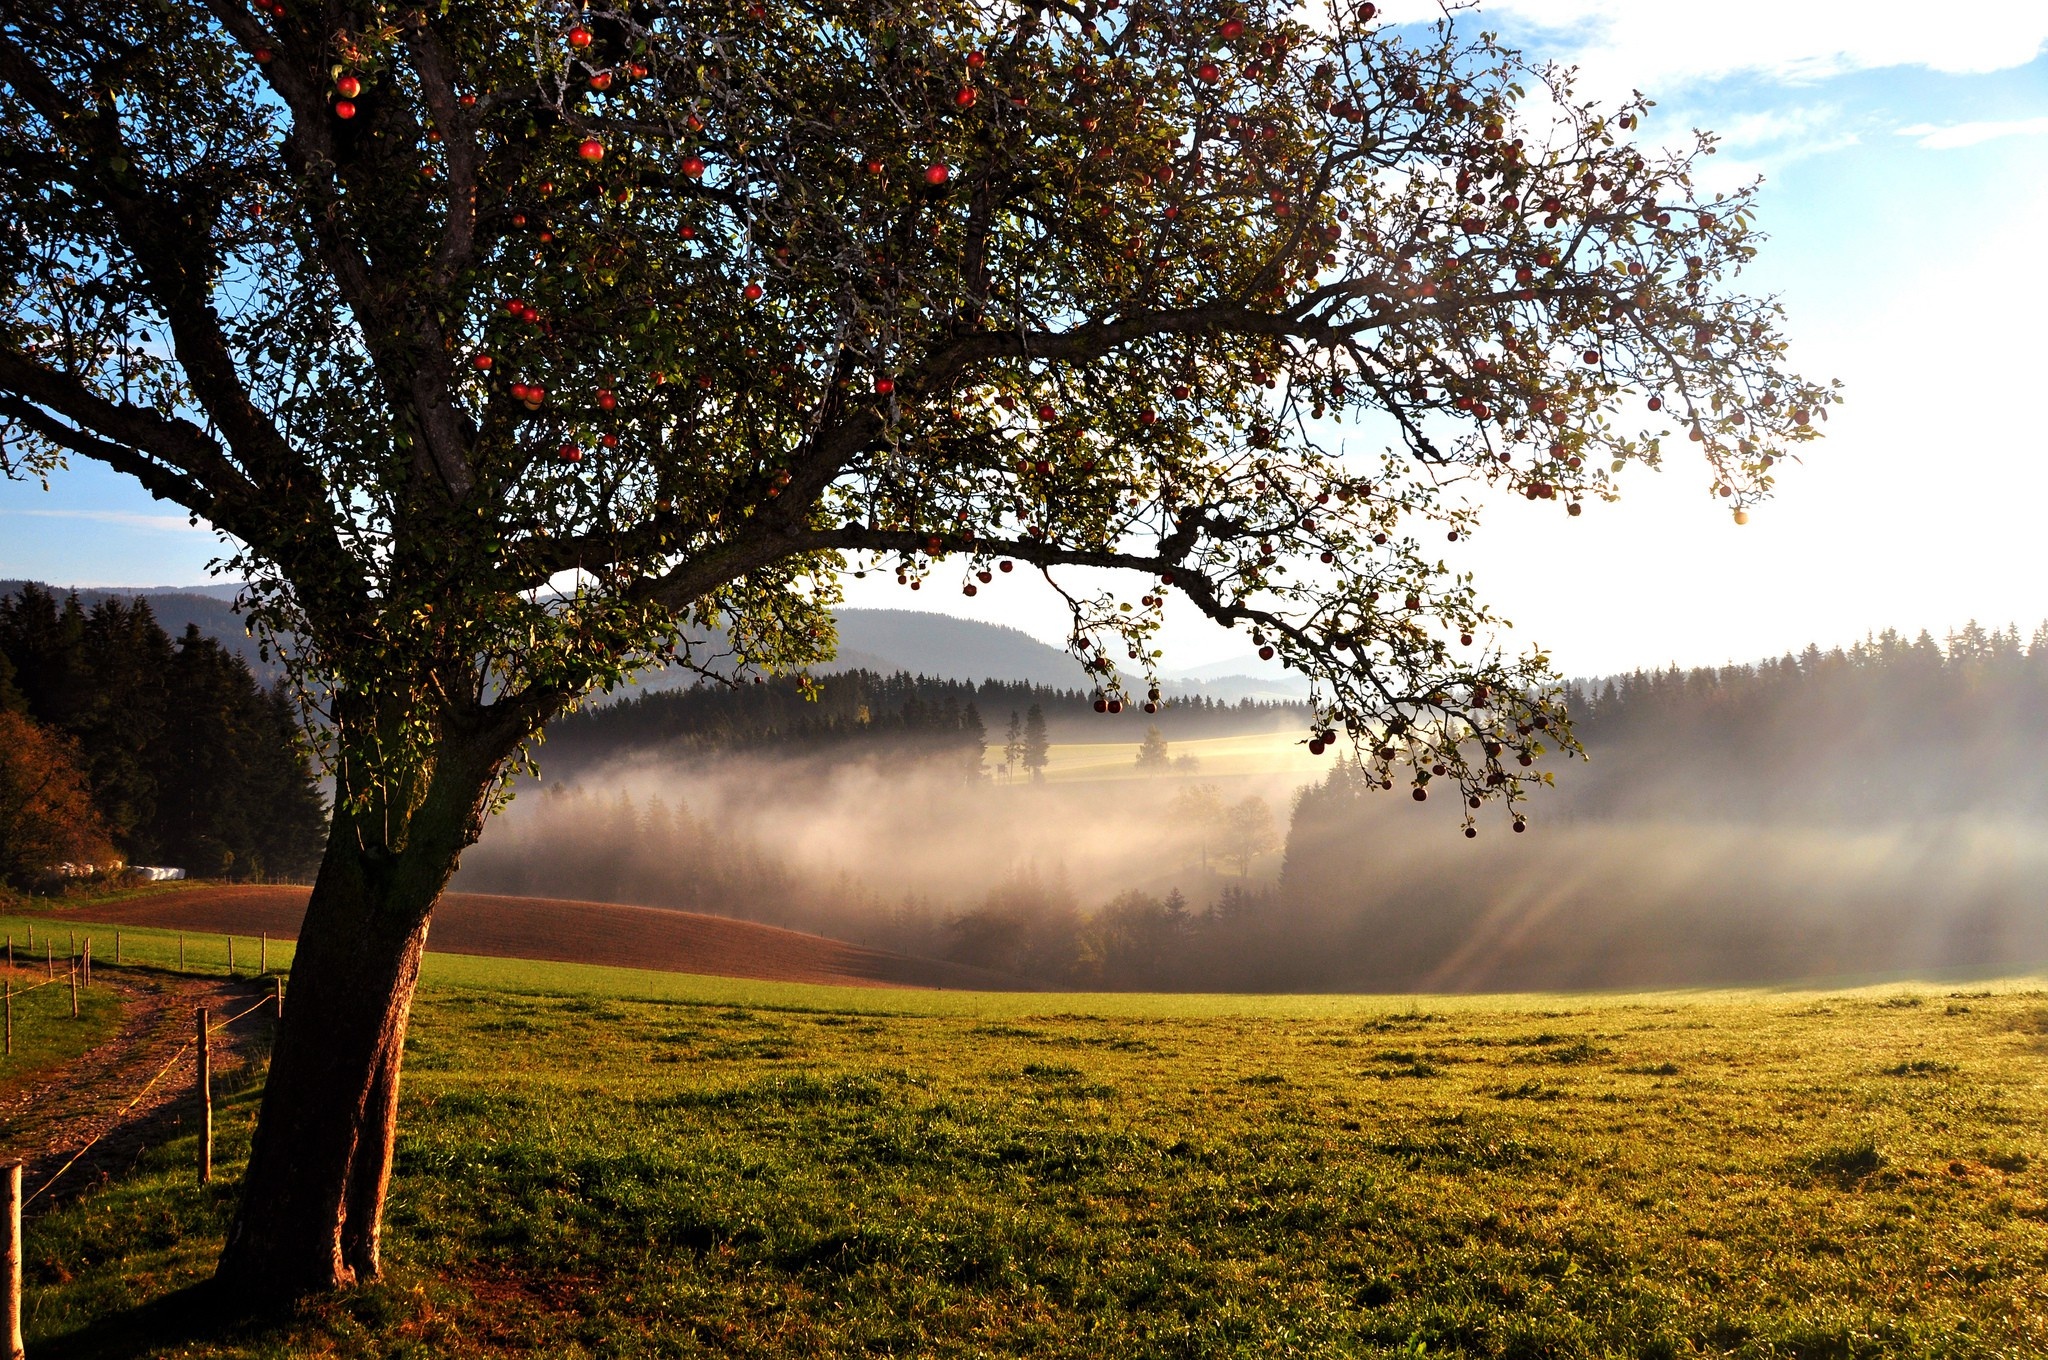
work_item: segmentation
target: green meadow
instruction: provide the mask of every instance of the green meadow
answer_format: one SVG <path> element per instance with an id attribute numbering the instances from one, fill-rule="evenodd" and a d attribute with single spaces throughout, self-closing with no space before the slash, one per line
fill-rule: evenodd
<path id="1" fill-rule="evenodd" d="M 2048 1353 L 2048 1000 L 2038 983 L 1793 992 L 1441 998 L 988 994 L 819 988 L 435 955 L 414 1016 L 383 1282 L 284 1316 L 248 1317 L 202 1288 L 230 1209 L 257 1093 L 229 1093 L 218 1109 L 217 1184 L 193 1185 L 191 1139 L 171 1137 L 123 1176 L 29 1225 L 26 1256 L 31 1356 L 986 1356 L 2015 1357 Z M 124 930 L 124 956 L 154 957 L 158 935 Z"/>

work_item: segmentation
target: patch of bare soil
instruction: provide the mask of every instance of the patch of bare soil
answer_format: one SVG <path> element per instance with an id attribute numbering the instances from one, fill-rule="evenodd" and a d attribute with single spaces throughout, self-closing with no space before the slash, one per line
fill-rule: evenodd
<path id="1" fill-rule="evenodd" d="M 779 927 L 667 909 L 558 899 L 448 893 L 436 909 L 427 947 L 434 952 L 520 958 L 820 984 L 1014 990 L 1027 986 L 1009 975 L 951 963 L 900 955 Z M 305 887 L 205 885 L 181 892 L 65 911 L 66 919 L 209 932 L 295 937 L 309 892 Z"/>
<path id="2" fill-rule="evenodd" d="M 25 1162 L 24 1193 L 35 1197 L 29 1211 L 40 1212 L 131 1167 L 146 1147 L 178 1135 L 197 1113 L 194 1042 L 196 1009 L 206 1007 L 216 1025 L 234 1015 L 242 1018 L 212 1032 L 209 1044 L 215 1097 L 248 1084 L 270 1049 L 274 1025 L 269 980 L 198 978 L 96 964 L 92 986 L 113 989 L 120 997 L 121 1020 L 113 1036 L 70 1062 L 42 1073 L 29 1087 L 0 1101 L 0 1156 Z M 61 1170 L 57 1183 L 41 1190 Z"/>

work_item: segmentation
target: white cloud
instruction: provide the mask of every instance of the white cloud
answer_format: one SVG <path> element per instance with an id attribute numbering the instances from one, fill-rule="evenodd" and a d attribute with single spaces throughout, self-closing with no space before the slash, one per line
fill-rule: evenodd
<path id="1" fill-rule="evenodd" d="M 206 524 L 192 525 L 185 516 L 113 511 L 48 509 L 0 509 L 0 514 L 40 518 L 82 520 L 126 528 L 157 532 L 207 534 L 213 531 Z"/>
<path id="2" fill-rule="evenodd" d="M 1922 123 L 1898 129 L 1898 135 L 1916 138 L 1918 147 L 1937 150 L 1957 149 L 2004 137 L 2048 135 L 2048 116 L 2021 120 L 1967 122 L 1944 127 Z"/>
<path id="3" fill-rule="evenodd" d="M 1583 67 L 1587 93 L 1608 98 L 1636 87 L 1656 98 L 1686 84 L 1745 74 L 1803 84 L 1855 71 L 1914 66 L 1952 74 L 1980 74 L 2027 65 L 2048 46 L 2048 5 L 2039 0 L 1983 0 L 1931 14 L 1923 4 L 1895 0 L 1724 0 L 1713 6 L 1671 4 L 1664 0 L 1484 0 L 1460 22 L 1501 27 L 1509 36 Z M 1429 0 L 1405 0 L 1388 8 L 1396 21 L 1424 21 L 1441 13 Z"/>

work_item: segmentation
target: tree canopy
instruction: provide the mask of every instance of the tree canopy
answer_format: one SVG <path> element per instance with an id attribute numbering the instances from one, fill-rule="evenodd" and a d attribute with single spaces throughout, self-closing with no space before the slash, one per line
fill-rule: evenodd
<path id="1" fill-rule="evenodd" d="M 1305 671 L 1315 684 L 1324 741 L 1347 729 L 1382 776 L 1398 758 L 1446 768 L 1473 794 L 1512 792 L 1550 722 L 1542 660 L 1459 648 L 1489 617 L 1430 540 L 1473 527 L 1448 482 L 1504 484 L 1575 514 L 1683 431 L 1733 507 L 1755 501 L 1832 395 L 1786 372 L 1776 306 L 1730 287 L 1755 248 L 1750 194 L 1696 195 L 1691 173 L 1708 140 L 1674 155 L 1630 139 L 1647 102 L 1601 111 L 1574 96 L 1568 76 L 1457 28 L 1388 29 L 1368 4 L 1306 15 L 1277 5 L 635 4 L 611 11 L 461 2 L 436 12 L 376 7 L 87 3 L 11 11 L 0 31 L 0 75 L 14 138 L 0 191 L 10 221 L 0 377 L 10 471 L 43 473 L 63 454 L 103 459 L 231 534 L 265 622 L 303 640 L 300 661 L 344 695 L 400 693 L 410 718 L 363 725 L 342 790 L 353 799 L 425 762 L 451 703 L 519 736 L 584 691 L 668 654 L 701 665 L 691 627 L 718 624 L 748 668 L 792 669 L 829 651 L 836 571 L 882 566 L 915 583 L 946 570 L 972 594 L 1000 563 L 1135 568 L 1134 593 L 1073 591 L 1075 648 L 1114 702 L 1119 660 L 1150 669 L 1158 613 L 1176 593 Z M 1388 456 L 1339 458 L 1330 422 L 1371 414 Z"/>

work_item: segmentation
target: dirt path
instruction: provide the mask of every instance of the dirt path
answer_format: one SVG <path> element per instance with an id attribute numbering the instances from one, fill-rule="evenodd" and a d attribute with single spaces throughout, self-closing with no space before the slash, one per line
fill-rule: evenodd
<path id="1" fill-rule="evenodd" d="M 258 1006 L 271 992 L 268 980 L 199 978 L 100 965 L 94 968 L 93 986 L 113 989 L 120 997 L 121 1019 L 113 1036 L 68 1063 L 41 1073 L 31 1086 L 0 1101 L 0 1155 L 25 1162 L 24 1193 L 34 1196 L 81 1148 L 88 1151 L 30 1205 L 30 1213 L 40 1213 L 132 1165 L 145 1148 L 178 1135 L 195 1109 L 192 1043 L 195 1008 L 207 1007 L 216 1023 L 256 1006 L 256 1011 L 212 1034 L 210 1048 L 215 1094 L 242 1086 L 270 1049 L 273 1023 L 267 1006 Z M 145 1091 L 145 1087 L 169 1063 L 171 1069 Z"/>

